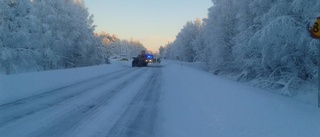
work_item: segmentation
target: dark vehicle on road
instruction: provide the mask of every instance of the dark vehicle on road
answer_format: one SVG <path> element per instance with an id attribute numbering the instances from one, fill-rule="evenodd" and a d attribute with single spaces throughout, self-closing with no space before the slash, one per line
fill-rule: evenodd
<path id="1" fill-rule="evenodd" d="M 149 54 L 145 54 L 145 51 L 143 51 L 142 50 L 141 55 L 139 55 L 133 59 L 132 63 L 132 67 L 139 66 L 137 67 L 147 66 L 149 62 L 150 63 L 153 63 L 154 57 L 153 59 L 153 55 Z"/>

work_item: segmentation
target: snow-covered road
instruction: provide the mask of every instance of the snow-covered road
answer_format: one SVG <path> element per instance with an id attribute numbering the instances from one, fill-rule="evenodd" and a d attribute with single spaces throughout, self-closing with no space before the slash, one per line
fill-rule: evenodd
<path id="1" fill-rule="evenodd" d="M 168 61 L 161 64 L 152 64 L 148 67 L 136 68 L 130 67 L 130 62 L 115 62 L 111 65 L 91 67 L 78 69 L 14 75 L 0 78 L 1 97 L 0 106 L 0 135 L 6 137 L 19 137 L 23 136 L 38 137 L 52 136 L 89 137 L 163 137 L 201 137 L 231 137 L 235 136 L 240 137 L 299 137 L 303 136 L 316 137 L 320 134 L 320 111 L 316 108 L 316 104 L 306 103 L 254 88 L 235 82 L 215 77 L 199 69 L 199 64 L 194 67 L 174 61 Z M 54 77 L 51 82 L 43 82 L 44 77 Z"/>
<path id="2" fill-rule="evenodd" d="M 153 136 L 153 129 L 157 119 L 161 77 L 161 68 L 156 66 L 155 67 L 135 68 L 127 68 L 79 82 L 25 98 L 19 100 L 4 104 L 0 106 L 0 134 L 6 136 L 37 136 L 41 137 L 48 136 Z M 86 126 L 91 124 L 95 125 L 94 129 Z M 85 128 L 83 133 L 77 128 Z M 102 126 L 96 126 L 98 122 Z M 104 120 L 105 124 L 100 122 Z M 113 115 L 108 114 L 113 112 Z M 92 132 L 87 131 L 92 130 Z"/>

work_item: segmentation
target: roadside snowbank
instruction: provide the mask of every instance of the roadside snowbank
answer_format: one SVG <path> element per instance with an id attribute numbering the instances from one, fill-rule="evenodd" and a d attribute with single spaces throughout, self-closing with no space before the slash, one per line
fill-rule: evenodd
<path id="1" fill-rule="evenodd" d="M 87 67 L 78 68 L 47 71 L 37 72 L 25 73 L 10 75 L 0 75 L 0 105 L 3 104 L 34 95 L 49 91 L 59 87 L 79 82 L 88 79 L 101 75 L 113 72 L 118 70 L 127 68 L 131 67 L 129 62 L 124 62 L 112 61 L 112 65 L 103 65 Z"/>
<path id="2" fill-rule="evenodd" d="M 165 136 L 175 137 L 176 136 L 193 137 L 197 136 L 206 137 L 210 137 L 214 136 L 221 137 L 255 137 L 259 136 L 268 137 L 300 137 L 304 136 L 313 137 L 318 137 L 320 134 L 320 112 L 317 108 L 316 104 L 306 104 L 290 98 L 245 85 L 236 81 L 228 80 L 207 73 L 198 69 L 182 66 L 177 62 L 173 61 L 167 63 L 163 69 L 163 79 L 166 79 L 163 84 L 164 98 L 162 99 L 163 105 L 164 130 Z"/>

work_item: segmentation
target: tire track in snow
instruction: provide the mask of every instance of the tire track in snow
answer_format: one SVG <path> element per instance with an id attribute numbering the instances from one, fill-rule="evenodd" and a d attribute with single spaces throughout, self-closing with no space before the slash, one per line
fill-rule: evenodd
<path id="1" fill-rule="evenodd" d="M 93 115 L 98 112 L 100 108 L 105 106 L 109 104 L 109 103 L 113 98 L 115 96 L 119 93 L 134 81 L 139 76 L 143 75 L 146 72 L 141 70 L 142 71 L 136 74 L 135 74 L 124 81 L 115 86 L 114 88 L 106 90 L 103 95 L 98 96 L 90 102 L 82 102 L 85 103 L 78 108 L 73 109 L 67 112 L 62 116 L 54 121 L 56 122 L 40 128 L 33 132 L 29 135 L 27 136 L 33 137 L 54 136 L 65 136 L 63 135 L 77 126 L 82 120 L 87 119 L 91 116 L 95 116 Z"/>
<path id="2" fill-rule="evenodd" d="M 8 124 L 16 121 L 25 117 L 36 113 L 43 110 L 48 109 L 62 102 L 78 96 L 90 90 L 107 83 L 108 81 L 120 78 L 139 69 L 125 69 L 114 72 L 99 76 L 86 80 L 73 84 L 61 87 L 47 92 L 22 99 L 6 104 L 0 105 L 0 128 Z"/>
<path id="3" fill-rule="evenodd" d="M 152 75 L 149 79 L 147 84 L 141 89 L 131 102 L 128 107 L 116 123 L 111 129 L 107 136 L 108 137 L 148 137 L 155 136 L 155 130 L 158 128 L 156 124 L 158 119 L 159 109 L 158 103 L 160 98 L 161 93 L 161 69 L 157 67 Z"/>

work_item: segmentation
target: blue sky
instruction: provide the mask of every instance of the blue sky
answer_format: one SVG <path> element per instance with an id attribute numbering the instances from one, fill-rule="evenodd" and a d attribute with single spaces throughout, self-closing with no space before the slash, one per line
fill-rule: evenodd
<path id="1" fill-rule="evenodd" d="M 89 9 L 90 14 L 94 14 L 94 24 L 97 25 L 96 32 L 105 31 L 106 33 L 115 34 L 122 39 L 131 39 L 138 40 L 144 44 L 144 46 L 153 51 L 158 51 L 159 47 L 175 39 L 175 37 L 186 23 L 188 21 L 194 20 L 198 17 L 203 18 L 207 17 L 208 9 L 213 5 L 211 0 L 84 0 L 86 5 Z"/>

